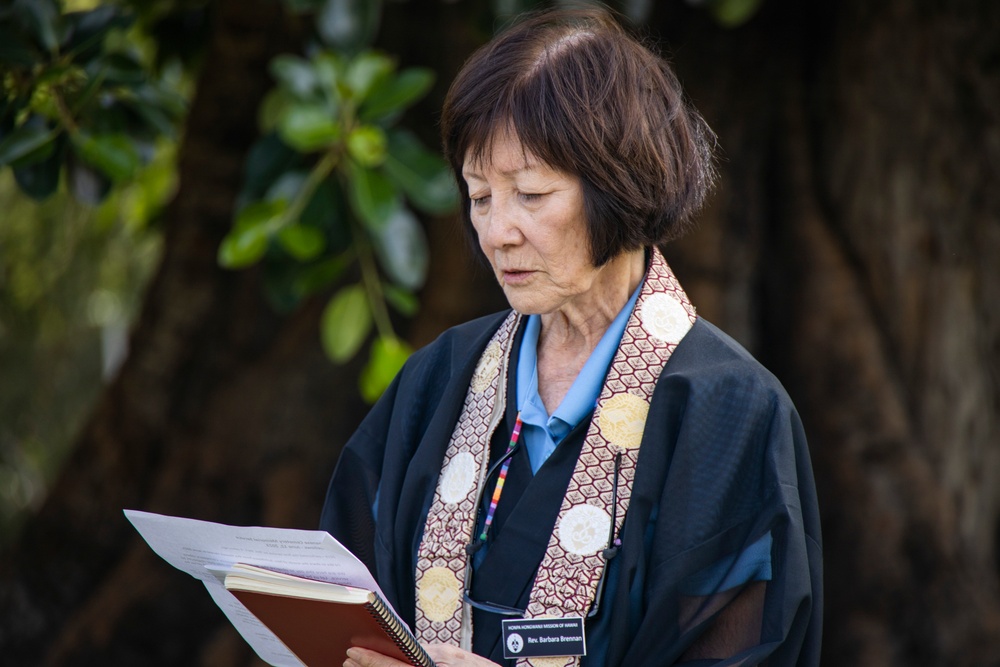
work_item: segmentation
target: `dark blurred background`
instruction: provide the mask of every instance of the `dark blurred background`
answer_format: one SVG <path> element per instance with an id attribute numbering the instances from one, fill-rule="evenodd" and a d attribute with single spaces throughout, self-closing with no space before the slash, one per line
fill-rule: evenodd
<path id="1" fill-rule="evenodd" d="M 468 55 L 520 10 L 559 3 L 488 0 L 4 0 L 0 12 L 0 654 L 9 665 L 198 665 L 228 667 L 260 664 L 196 581 L 160 562 L 123 519 L 125 507 L 232 523 L 312 528 L 341 446 L 409 350 L 427 343 L 446 327 L 505 306 L 492 280 L 468 254 L 439 158 L 436 122 L 447 85 Z M 719 135 L 721 180 L 693 232 L 664 250 L 701 314 L 737 338 L 782 380 L 804 416 L 824 518 L 825 590 L 824 666 L 1000 665 L 1000 5 L 991 0 L 626 0 L 611 4 L 673 63 L 690 97 Z"/>

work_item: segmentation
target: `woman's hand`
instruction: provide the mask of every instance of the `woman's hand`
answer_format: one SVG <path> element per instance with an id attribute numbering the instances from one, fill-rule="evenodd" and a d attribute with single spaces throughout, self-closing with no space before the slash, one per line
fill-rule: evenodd
<path id="1" fill-rule="evenodd" d="M 496 663 L 474 654 L 450 645 L 435 643 L 424 647 L 427 652 L 438 667 L 497 667 Z M 371 650 L 354 647 L 347 651 L 347 658 L 344 663 L 344 667 L 406 667 L 407 664 Z"/>

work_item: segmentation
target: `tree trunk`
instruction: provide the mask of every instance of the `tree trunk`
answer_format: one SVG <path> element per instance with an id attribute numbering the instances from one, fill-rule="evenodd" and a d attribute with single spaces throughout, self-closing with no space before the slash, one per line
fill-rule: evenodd
<path id="1" fill-rule="evenodd" d="M 698 232 L 669 250 L 700 311 L 736 335 L 781 377 L 802 412 L 810 440 L 823 517 L 826 591 L 824 665 L 1000 665 L 1000 614 L 996 544 L 1000 506 L 1000 275 L 1000 201 L 995 182 L 1000 156 L 999 12 L 997 3 L 869 1 L 805 3 L 770 1 L 749 25 L 726 34 L 704 24 L 704 18 L 673 9 L 660 19 L 689 91 L 721 137 L 723 183 Z"/>
<path id="2" fill-rule="evenodd" d="M 667 248 L 668 256 L 702 314 L 734 335 L 780 376 L 804 415 L 821 496 L 827 589 L 824 665 L 998 665 L 1000 624 L 996 542 L 1000 523 L 1000 273 L 991 265 L 1000 254 L 1000 193 L 993 182 L 1000 159 L 1000 4 L 985 2 L 802 2 L 766 0 L 760 14 L 740 29 L 722 30 L 705 13 L 679 2 L 657 3 L 648 31 L 668 45 L 687 91 L 720 135 L 722 182 L 695 233 Z M 255 105 L 270 84 L 265 63 L 278 50 L 298 51 L 278 2 L 219 0 L 213 36 L 181 151 L 181 189 L 167 216 L 165 254 L 132 338 L 132 353 L 83 432 L 66 472 L 0 569 L 0 651 L 11 664 L 249 665 L 255 659 L 196 582 L 159 562 L 120 515 L 124 506 L 235 523 L 312 527 L 339 449 L 364 411 L 354 392 L 357 367 L 335 367 L 323 357 L 317 339 L 320 299 L 281 319 L 263 303 L 258 273 L 221 271 L 214 256 L 230 220 L 246 149 L 255 136 Z M 408 64 L 430 65 L 440 74 L 434 92 L 413 114 L 435 120 L 446 86 L 469 51 L 493 29 L 485 2 L 414 2 L 386 4 L 381 44 Z M 424 344 L 442 328 L 503 305 L 490 277 L 467 260 L 458 226 L 431 221 L 432 271 L 410 339 Z M 432 121 L 417 130 L 431 146 L 437 142 Z"/>

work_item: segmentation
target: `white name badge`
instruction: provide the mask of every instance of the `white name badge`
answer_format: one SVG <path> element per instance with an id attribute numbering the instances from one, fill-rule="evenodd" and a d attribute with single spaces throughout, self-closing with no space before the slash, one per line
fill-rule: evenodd
<path id="1" fill-rule="evenodd" d="M 586 647 L 583 617 L 568 617 L 564 618 L 502 619 L 502 638 L 504 646 L 504 659 L 510 659 L 539 657 L 586 656 Z"/>

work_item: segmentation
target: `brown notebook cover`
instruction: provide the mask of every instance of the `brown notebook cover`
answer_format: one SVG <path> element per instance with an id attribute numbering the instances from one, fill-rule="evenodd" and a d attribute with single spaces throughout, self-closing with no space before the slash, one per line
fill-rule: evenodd
<path id="1" fill-rule="evenodd" d="M 276 635 L 307 667 L 342 665 L 348 648 L 354 646 L 371 649 L 419 667 L 433 667 L 433 663 L 409 632 L 396 618 L 392 611 L 372 592 L 368 604 L 352 604 L 283 596 L 240 590 L 230 590 L 244 606 Z"/>

